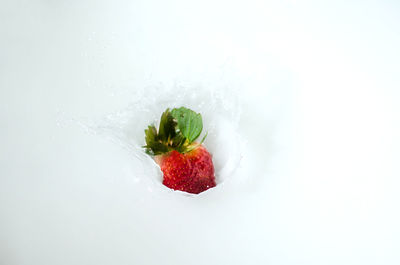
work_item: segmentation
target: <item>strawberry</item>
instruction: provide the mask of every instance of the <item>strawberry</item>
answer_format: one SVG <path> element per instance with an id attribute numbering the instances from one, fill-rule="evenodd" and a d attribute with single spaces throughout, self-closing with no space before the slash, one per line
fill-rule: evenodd
<path id="1" fill-rule="evenodd" d="M 200 136 L 203 127 L 201 115 L 185 107 L 170 109 L 168 109 L 162 114 L 158 131 L 154 125 L 150 125 L 145 131 L 145 136 L 146 144 L 144 147 L 147 153 L 152 156 L 160 167 L 163 174 L 163 184 L 172 189 L 197 194 L 216 186 L 214 172 L 214 168 L 211 155 L 202 144 L 206 136 L 199 142 L 194 141 Z"/>

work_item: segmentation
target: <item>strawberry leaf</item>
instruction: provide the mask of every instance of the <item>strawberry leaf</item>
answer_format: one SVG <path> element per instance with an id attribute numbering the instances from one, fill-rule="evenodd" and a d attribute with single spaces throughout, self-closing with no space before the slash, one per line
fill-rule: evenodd
<path id="1" fill-rule="evenodd" d="M 159 141 L 158 140 L 157 130 L 154 125 L 150 125 L 145 131 L 145 136 L 146 146 L 142 146 L 147 149 L 146 150 L 147 153 L 150 154 L 154 155 L 166 152 L 168 152 L 168 147 Z"/>
<path id="2" fill-rule="evenodd" d="M 176 133 L 176 123 L 173 118 L 171 114 L 169 109 L 168 109 L 162 114 L 159 127 L 158 139 L 162 141 L 163 142 L 168 142 L 175 137 Z"/>
<path id="3" fill-rule="evenodd" d="M 200 136 L 203 127 L 201 115 L 187 108 L 182 107 L 180 108 L 176 108 L 171 111 L 168 109 L 163 113 L 161 117 L 158 132 L 154 125 L 150 125 L 145 131 L 145 137 L 146 145 L 143 147 L 149 155 L 158 155 L 170 152 L 170 151 L 175 150 L 181 153 L 185 153 L 191 151 L 203 142 L 206 136 L 202 139 L 201 143 L 192 143 Z"/>
<path id="4" fill-rule="evenodd" d="M 199 136 L 201 134 L 202 128 L 203 127 L 201 114 L 195 112 L 191 110 L 184 107 L 179 107 L 181 108 L 174 108 L 171 112 L 172 117 L 177 121 L 177 123 L 179 130 L 186 139 L 188 140 L 189 144 L 196 140 Z"/>

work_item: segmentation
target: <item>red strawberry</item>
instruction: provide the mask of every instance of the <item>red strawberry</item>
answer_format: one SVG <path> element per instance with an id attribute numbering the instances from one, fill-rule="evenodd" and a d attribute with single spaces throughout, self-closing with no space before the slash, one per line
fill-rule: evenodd
<path id="1" fill-rule="evenodd" d="M 214 168 L 211 155 L 202 144 L 204 138 L 200 143 L 194 142 L 199 136 L 202 130 L 202 116 L 187 108 L 182 107 L 171 111 L 168 108 L 162 115 L 158 132 L 153 124 L 145 130 L 146 138 L 146 152 L 154 157 L 163 172 L 163 184 L 171 189 L 184 191 L 197 194 L 215 186 Z"/>

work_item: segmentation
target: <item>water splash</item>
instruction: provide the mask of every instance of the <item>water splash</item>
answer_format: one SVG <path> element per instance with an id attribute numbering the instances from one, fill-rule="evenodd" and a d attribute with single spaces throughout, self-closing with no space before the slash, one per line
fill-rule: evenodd
<path id="1" fill-rule="evenodd" d="M 150 84 L 134 90 L 131 95 L 132 99 L 128 106 L 116 113 L 112 113 L 97 121 L 82 122 L 86 124 L 86 130 L 109 139 L 129 151 L 133 158 L 140 162 L 140 168 L 136 168 L 138 176 L 131 177 L 151 177 L 153 183 L 159 188 L 162 181 L 162 174 L 157 164 L 144 151 L 142 147 L 145 143 L 144 138 L 144 130 L 148 125 L 153 123 L 158 127 L 160 117 L 164 109 L 184 106 L 202 114 L 203 120 L 203 131 L 200 140 L 206 132 L 208 135 L 204 144 L 213 156 L 217 186 L 234 175 L 235 171 L 240 163 L 242 154 L 241 149 L 243 142 L 238 132 L 241 109 L 238 90 L 230 87 L 217 85 L 211 86 L 176 82 L 170 85 L 162 84 Z M 152 190 L 157 189 L 153 186 Z M 184 192 L 175 192 L 180 194 Z"/>

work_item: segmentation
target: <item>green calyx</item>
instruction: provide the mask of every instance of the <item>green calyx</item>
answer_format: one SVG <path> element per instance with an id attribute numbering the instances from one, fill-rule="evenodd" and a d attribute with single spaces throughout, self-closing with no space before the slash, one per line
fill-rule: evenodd
<path id="1" fill-rule="evenodd" d="M 190 151 L 203 142 L 206 136 L 204 136 L 200 144 L 194 142 L 200 135 L 203 127 L 201 114 L 195 112 L 185 107 L 179 107 L 181 108 L 168 109 L 162 114 L 158 131 L 154 125 L 150 125 L 145 131 L 145 137 L 146 145 L 143 147 L 149 155 L 158 155 L 170 152 L 170 151 L 175 150 L 181 153 L 185 153 Z"/>

